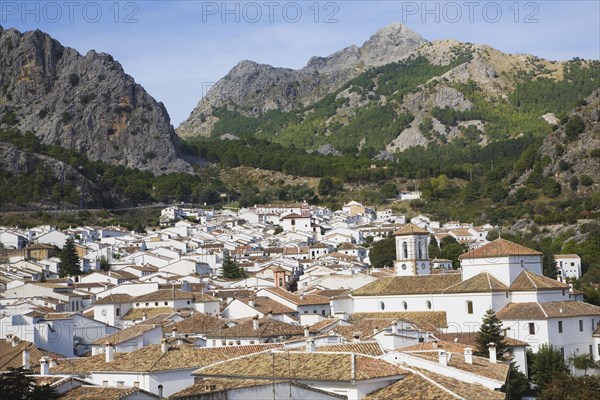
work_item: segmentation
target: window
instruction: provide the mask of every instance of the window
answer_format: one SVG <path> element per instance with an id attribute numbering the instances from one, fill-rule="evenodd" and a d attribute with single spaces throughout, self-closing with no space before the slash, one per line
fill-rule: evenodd
<path id="1" fill-rule="evenodd" d="M 529 323 L 528 328 L 529 326 L 529 333 L 530 335 L 534 335 L 535 333 L 535 324 L 533 323 Z"/>
<path id="2" fill-rule="evenodd" d="M 600 356 L 600 344 L 598 344 L 598 353 Z"/>
<path id="3" fill-rule="evenodd" d="M 563 359 L 565 358 L 565 354 L 564 347 L 561 347 L 560 349 L 562 357 L 563 357 Z"/>
<path id="4" fill-rule="evenodd" d="M 426 305 L 427 309 L 431 310 L 432 306 L 432 305 L 431 301 L 427 300 L 426 303 Z"/>
<path id="5" fill-rule="evenodd" d="M 140 303 L 136 303 L 136 307 L 140 307 Z"/>
<path id="6" fill-rule="evenodd" d="M 120 308 L 116 308 L 116 316 L 120 316 Z"/>
<path id="7" fill-rule="evenodd" d="M 563 333 L 563 325 L 562 321 L 558 321 L 558 331 L 559 333 Z"/>
<path id="8" fill-rule="evenodd" d="M 148 307 L 149 307 L 149 303 L 145 303 L 145 306 Z"/>
<path id="9" fill-rule="evenodd" d="M 166 300 L 164 303 L 164 306 L 168 306 L 168 302 Z"/>
<path id="10" fill-rule="evenodd" d="M 473 302 L 469 300 L 470 301 L 466 301 L 467 311 L 468 314 L 473 314 Z"/>
<path id="11" fill-rule="evenodd" d="M 402 264 L 401 268 L 403 269 L 401 270 L 406 270 L 407 269 L 407 265 L 406 264 Z"/>
<path id="12" fill-rule="evenodd" d="M 402 247 L 402 257 L 403 259 L 407 259 L 408 258 L 407 243 L 405 242 L 403 242 Z"/>
<path id="13" fill-rule="evenodd" d="M 103 382 L 102 380 L 102 386 L 108 386 L 108 381 L 104 380 Z"/>
<path id="14" fill-rule="evenodd" d="M 140 387 L 140 383 L 139 381 L 135 381 L 134 383 L 133 381 L 133 387 L 138 388 Z"/>
<path id="15" fill-rule="evenodd" d="M 583 320 L 579 320 L 579 328 L 580 332 L 583 332 Z"/>
<path id="16" fill-rule="evenodd" d="M 404 301 L 402 302 L 402 306 L 404 310 L 407 310 L 408 306 L 407 307 L 407 303 L 408 302 Z"/>
<path id="17" fill-rule="evenodd" d="M 124 387 L 124 381 L 117 381 L 117 387 Z"/>
<path id="18" fill-rule="evenodd" d="M 593 345 L 590 344 L 589 347 L 589 353 L 592 357 L 593 355 Z"/>
<path id="19" fill-rule="evenodd" d="M 385 310 L 385 303 L 381 301 L 379 302 L 379 306 L 382 311 Z"/>
<path id="20" fill-rule="evenodd" d="M 325 316 L 325 311 L 323 308 L 321 311 L 322 316 Z"/>

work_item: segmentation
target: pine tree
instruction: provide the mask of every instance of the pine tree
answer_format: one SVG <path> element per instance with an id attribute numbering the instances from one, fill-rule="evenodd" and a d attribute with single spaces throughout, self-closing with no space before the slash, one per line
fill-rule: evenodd
<path id="1" fill-rule="evenodd" d="M 232 256 L 227 256 L 223 263 L 223 277 L 227 279 L 237 279 L 245 277 L 245 274 L 243 270 L 231 257 Z"/>
<path id="2" fill-rule="evenodd" d="M 61 251 L 59 256 L 61 263 L 60 273 L 60 277 L 65 277 L 71 275 L 78 275 L 82 273 L 80 267 L 80 260 L 78 256 L 75 248 L 75 244 L 73 239 L 68 239 L 65 245 Z"/>
<path id="3" fill-rule="evenodd" d="M 506 349 L 505 337 L 502 334 L 502 321 L 498 319 L 493 309 L 488 309 L 482 320 L 482 324 L 475 338 L 477 346 L 475 354 L 485 357 L 489 355 L 489 343 L 494 343 L 495 345 L 498 358 L 501 359 Z"/>
<path id="4" fill-rule="evenodd" d="M 58 398 L 58 393 L 52 388 L 48 384 L 41 386 L 36 385 L 34 380 L 30 375 L 34 372 L 20 367 L 18 368 L 9 368 L 7 372 L 0 374 L 0 392 L 8 398 L 15 400 L 50 400 Z"/>

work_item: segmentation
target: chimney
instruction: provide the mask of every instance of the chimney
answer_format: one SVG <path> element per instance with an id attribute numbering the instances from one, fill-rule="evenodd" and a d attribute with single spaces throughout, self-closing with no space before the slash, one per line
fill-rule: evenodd
<path id="1" fill-rule="evenodd" d="M 377 334 L 378 332 L 379 331 L 377 326 L 376 325 L 373 329 L 373 335 Z"/>
<path id="2" fill-rule="evenodd" d="M 253 308 L 255 307 L 255 301 L 253 297 L 251 297 L 248 303 L 249 306 Z"/>
<path id="3" fill-rule="evenodd" d="M 464 350 L 464 357 L 465 363 L 469 364 L 473 364 L 473 352 L 472 348 L 468 347 L 467 346 Z"/>
<path id="4" fill-rule="evenodd" d="M 432 349 L 437 349 L 438 347 L 438 340 L 433 340 L 432 343 Z"/>
<path id="5" fill-rule="evenodd" d="M 175 338 L 177 337 L 177 329 L 175 326 L 172 330 L 172 337 Z"/>
<path id="6" fill-rule="evenodd" d="M 19 337 L 15 335 L 11 337 L 12 347 L 17 347 L 19 345 L 20 341 Z"/>
<path id="7" fill-rule="evenodd" d="M 314 339 L 310 338 L 306 340 L 306 350 L 308 353 L 312 353 L 316 351 L 316 347 Z"/>
<path id="8" fill-rule="evenodd" d="M 495 343 L 491 342 L 488 344 L 489 354 L 489 359 L 490 363 L 495 363 L 497 362 L 496 345 Z"/>
<path id="9" fill-rule="evenodd" d="M 397 321 L 394 321 L 391 326 L 391 330 L 392 334 L 396 335 L 398 332 Z"/>
<path id="10" fill-rule="evenodd" d="M 31 368 L 30 361 L 30 351 L 27 347 L 23 349 L 22 354 L 22 364 L 24 369 L 29 369 Z"/>
<path id="11" fill-rule="evenodd" d="M 147 314 L 144 312 L 142 315 L 142 321 L 146 321 L 147 319 Z"/>
<path id="12" fill-rule="evenodd" d="M 439 358 L 439 364 L 443 366 L 447 366 L 447 354 L 445 350 L 439 350 L 438 356 Z"/>
<path id="13" fill-rule="evenodd" d="M 360 336 L 358 332 L 354 332 L 353 337 L 353 342 L 357 343 L 360 342 Z"/>
<path id="14" fill-rule="evenodd" d="M 40 360 L 40 375 L 43 376 L 47 376 L 49 375 L 49 371 L 50 361 L 49 357 L 42 357 Z"/>
<path id="15" fill-rule="evenodd" d="M 304 300 L 305 297 L 304 292 L 304 290 L 300 295 L 300 299 L 303 300 Z"/>
<path id="16" fill-rule="evenodd" d="M 253 318 L 253 330 L 258 330 L 259 328 L 259 320 L 258 315 L 255 315 Z"/>
<path id="17" fill-rule="evenodd" d="M 270 310 L 268 312 L 268 317 L 271 318 L 273 317 L 273 312 L 274 311 Z"/>
<path id="18" fill-rule="evenodd" d="M 114 357 L 114 347 L 112 343 L 108 342 L 106 342 L 105 345 L 105 359 L 106 363 L 113 361 Z"/>
<path id="19" fill-rule="evenodd" d="M 304 325 L 304 335 L 307 339 L 310 336 L 309 332 L 309 328 L 307 324 L 305 327 Z"/>
<path id="20" fill-rule="evenodd" d="M 168 349 L 167 341 L 166 338 L 163 337 L 161 341 L 161 351 L 162 353 L 166 353 Z"/>

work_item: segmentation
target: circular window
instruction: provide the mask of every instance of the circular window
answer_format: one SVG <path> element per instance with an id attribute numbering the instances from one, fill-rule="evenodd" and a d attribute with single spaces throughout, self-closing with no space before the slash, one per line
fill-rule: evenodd
<path id="1" fill-rule="evenodd" d="M 407 307 L 407 303 L 408 302 L 404 301 L 402 302 L 402 306 L 404 310 L 407 310 L 408 306 Z"/>
<path id="2" fill-rule="evenodd" d="M 136 307 L 139 307 L 140 305 L 140 303 L 136 303 Z"/>
<path id="3" fill-rule="evenodd" d="M 165 306 L 168 306 L 168 302 L 166 300 L 164 303 Z"/>
<path id="4" fill-rule="evenodd" d="M 379 304 L 379 306 L 382 311 L 385 310 L 385 306 L 384 302 L 380 301 Z"/>
<path id="5" fill-rule="evenodd" d="M 432 308 L 432 304 L 431 301 L 427 300 L 426 302 L 426 306 L 429 310 L 430 309 Z"/>
<path id="6" fill-rule="evenodd" d="M 191 303 L 190 300 L 187 300 L 187 304 L 189 305 Z"/>
<path id="7" fill-rule="evenodd" d="M 149 305 L 149 303 L 145 303 L 145 306 L 148 307 Z"/>
<path id="8" fill-rule="evenodd" d="M 155 306 L 158 306 L 160 304 L 157 302 L 155 302 Z"/>
<path id="9" fill-rule="evenodd" d="M 408 269 L 407 268 L 407 265 L 406 264 L 402 264 L 401 268 L 404 270 Z"/>
<path id="10" fill-rule="evenodd" d="M 423 262 L 421 268 L 424 269 L 426 268 L 426 266 Z"/>

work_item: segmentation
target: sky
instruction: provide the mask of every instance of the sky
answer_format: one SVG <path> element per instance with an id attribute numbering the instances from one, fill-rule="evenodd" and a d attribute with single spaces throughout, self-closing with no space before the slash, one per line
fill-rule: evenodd
<path id="1" fill-rule="evenodd" d="M 175 127 L 186 119 L 208 89 L 241 60 L 250 60 L 276 66 L 296 69 L 303 67 L 312 56 L 325 56 L 351 45 L 361 45 L 378 30 L 393 22 L 402 22 L 428 40 L 453 38 L 466 42 L 486 44 L 508 53 L 527 53 L 553 60 L 565 60 L 575 58 L 600 59 L 600 1 L 515 1 L 399 1 L 394 0 L 286 1 L 273 0 L 257 1 L 146 0 L 142 1 L 46 1 L 0 0 L 0 25 L 22 31 L 38 29 L 48 33 L 66 46 L 74 48 L 83 54 L 92 49 L 110 54 L 156 99 L 164 103 Z"/>

